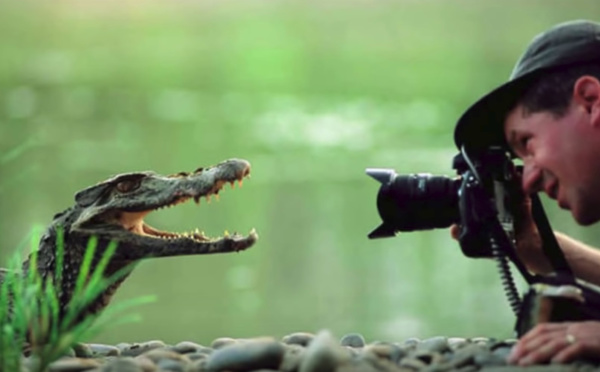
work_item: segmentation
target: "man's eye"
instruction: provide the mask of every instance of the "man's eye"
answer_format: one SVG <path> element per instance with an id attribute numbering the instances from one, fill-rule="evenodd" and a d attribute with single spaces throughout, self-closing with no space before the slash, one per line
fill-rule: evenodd
<path id="1" fill-rule="evenodd" d="M 116 186 L 116 188 L 119 192 L 124 193 L 130 192 L 140 187 L 140 180 L 126 180 L 119 182 Z"/>

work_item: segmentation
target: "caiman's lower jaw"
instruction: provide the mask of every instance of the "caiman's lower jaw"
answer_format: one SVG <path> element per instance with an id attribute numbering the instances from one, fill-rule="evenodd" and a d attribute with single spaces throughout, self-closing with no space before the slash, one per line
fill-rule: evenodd
<path id="1" fill-rule="evenodd" d="M 247 236 L 236 233 L 230 234 L 226 231 L 222 237 L 210 238 L 198 229 L 192 232 L 175 233 L 158 230 L 142 222 L 141 229 L 141 233 L 135 230 L 130 230 L 130 231 L 139 235 L 166 240 L 173 240 L 182 239 L 189 240 L 200 243 L 209 242 L 213 243 L 216 242 L 229 240 L 234 241 L 252 243 L 258 239 L 258 236 L 254 228 L 249 233 Z"/>

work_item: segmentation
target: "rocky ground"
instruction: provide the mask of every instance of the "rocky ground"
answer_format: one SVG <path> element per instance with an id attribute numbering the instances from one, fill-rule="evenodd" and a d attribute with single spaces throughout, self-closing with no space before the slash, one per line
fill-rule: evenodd
<path id="1" fill-rule="evenodd" d="M 100 372 L 140 372 L 163 371 L 185 372 L 216 371 L 250 371 L 263 372 L 274 371 L 297 372 L 379 372 L 433 372 L 454 371 L 469 372 L 473 371 L 494 372 L 516 371 L 531 372 L 586 371 L 600 370 L 600 364 L 583 361 L 565 365 L 543 365 L 524 368 L 507 365 L 505 361 L 515 340 L 498 340 L 486 338 L 459 338 L 437 337 L 422 340 L 409 338 L 403 342 L 368 342 L 359 334 L 348 334 L 337 340 L 326 330 L 315 335 L 308 333 L 293 333 L 278 340 L 271 338 L 242 339 L 220 338 L 213 341 L 209 347 L 186 341 L 172 346 L 156 340 L 142 343 L 110 345 L 96 344 L 79 344 L 71 353 L 51 365 L 50 371 L 71 372 L 79 371 Z M 30 366 L 36 361 L 29 358 L 24 363 Z"/>

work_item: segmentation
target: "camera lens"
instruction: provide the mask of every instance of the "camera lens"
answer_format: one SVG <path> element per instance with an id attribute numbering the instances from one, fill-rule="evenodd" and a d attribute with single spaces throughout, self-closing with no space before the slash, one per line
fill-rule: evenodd
<path id="1" fill-rule="evenodd" d="M 394 170 L 376 169 L 368 169 L 366 173 L 382 183 L 377 198 L 377 208 L 383 221 L 382 225 L 372 232 L 368 237 L 373 238 L 391 236 L 400 231 L 413 231 L 447 227 L 454 223 L 458 223 L 460 218 L 458 203 L 458 192 L 461 182 L 457 179 L 452 179 L 445 176 L 434 176 L 430 174 L 419 174 L 397 175 Z"/>

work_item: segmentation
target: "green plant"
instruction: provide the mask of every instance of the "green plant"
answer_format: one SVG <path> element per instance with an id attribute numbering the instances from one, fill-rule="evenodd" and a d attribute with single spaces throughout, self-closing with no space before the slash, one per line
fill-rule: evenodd
<path id="1" fill-rule="evenodd" d="M 116 248 L 116 243 L 112 242 L 103 253 L 94 271 L 90 269 L 97 245 L 97 239 L 93 237 L 89 240 L 82 265 L 77 278 L 75 291 L 64 315 L 59 318 L 59 303 L 57 289 L 61 285 L 64 250 L 64 242 L 62 230 L 57 232 L 56 272 L 54 279 L 42 280 L 36 269 L 37 257 L 37 243 L 39 239 L 39 229 L 33 229 L 31 235 L 32 252 L 29 270 L 25 273 L 20 272 L 20 254 L 15 254 L 10 261 L 9 269 L 3 272 L 4 278 L 0 287 L 0 371 L 20 371 L 23 353 L 27 348 L 35 361 L 30 367 L 35 371 L 45 371 L 48 365 L 66 353 L 75 344 L 98 334 L 108 326 L 116 325 L 140 320 L 139 316 L 132 314 L 114 318 L 122 311 L 154 300 L 154 296 L 143 296 L 118 303 L 108 308 L 99 316 L 89 316 L 81 317 L 87 305 L 96 298 L 109 286 L 130 272 L 134 268 L 130 266 L 106 278 L 102 274 Z"/>

